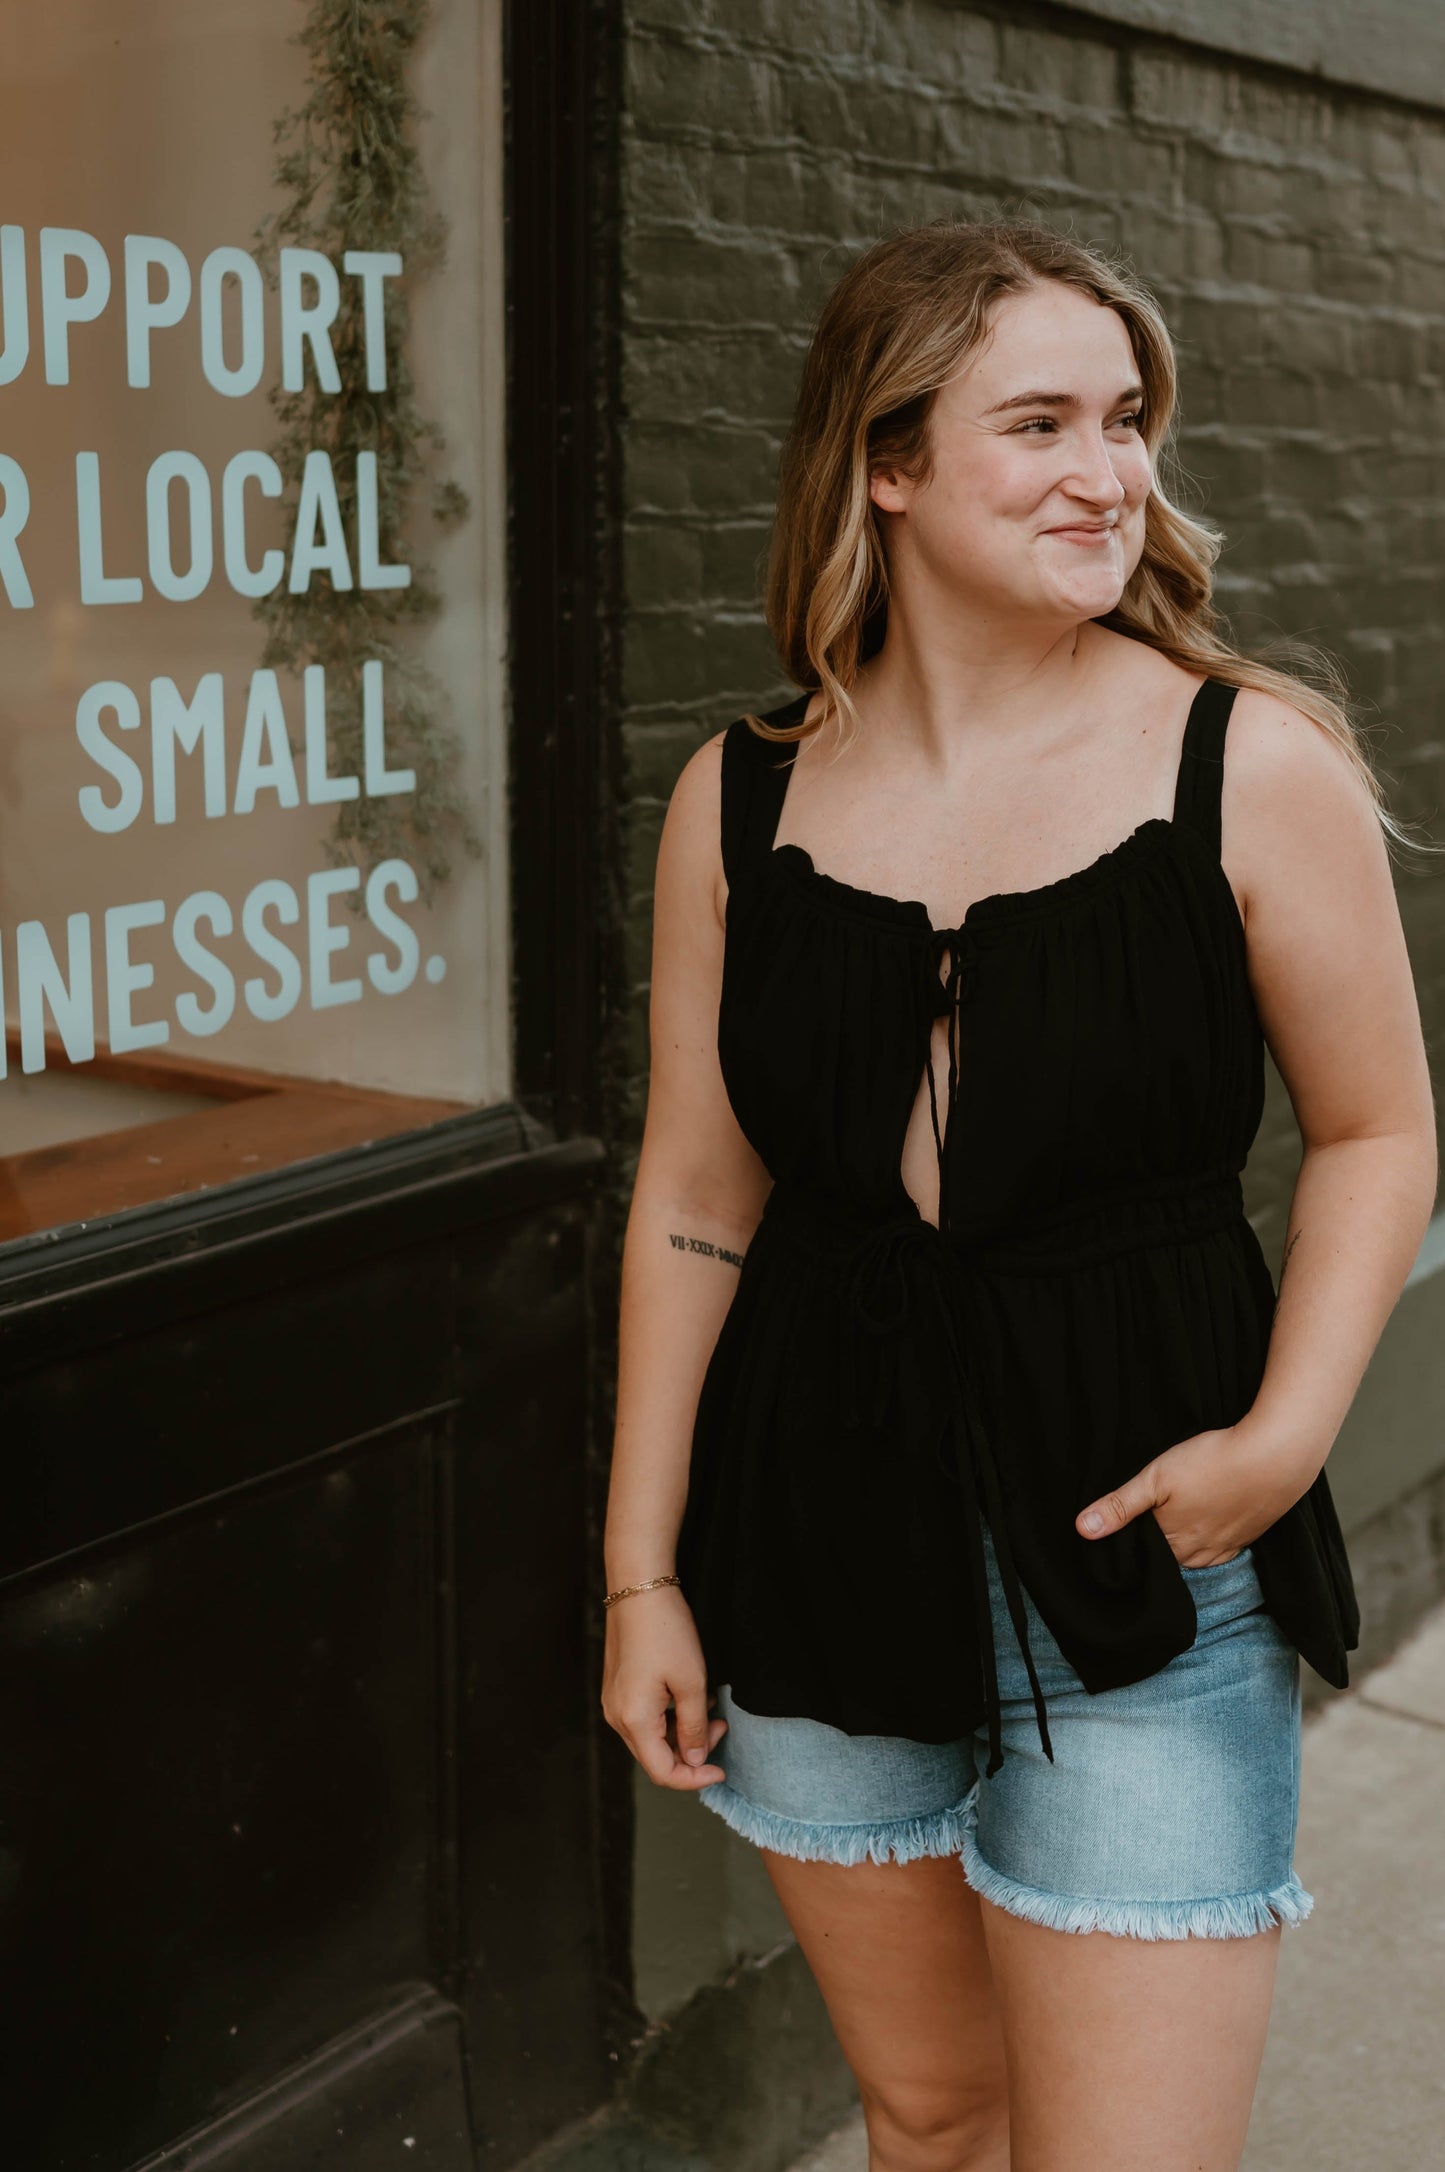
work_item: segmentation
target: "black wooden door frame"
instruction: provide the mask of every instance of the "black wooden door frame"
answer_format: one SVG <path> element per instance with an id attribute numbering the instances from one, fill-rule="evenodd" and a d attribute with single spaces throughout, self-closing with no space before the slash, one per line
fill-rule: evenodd
<path id="1" fill-rule="evenodd" d="M 617 594 L 617 155 L 619 36 L 616 0 L 508 0 L 506 21 L 508 298 L 514 961 L 518 1100 L 559 1136 L 603 1128 L 599 1060 L 604 992 L 613 965 L 605 947 L 618 878 L 608 722 L 615 713 Z"/>
<path id="2" fill-rule="evenodd" d="M 554 1137 L 611 1140 L 601 1061 L 608 1000 L 625 989 L 618 739 L 621 595 L 621 454 L 619 129 L 622 106 L 622 0 L 506 0 L 508 307 L 512 678 L 513 886 L 517 1103 Z M 645 2024 L 635 1999 L 632 1947 L 632 1763 L 597 1709 L 605 1625 L 599 1585 L 584 1594 L 592 1720 L 601 2049 L 620 2081 Z M 600 1578 L 612 1409 L 612 1341 L 623 1208 L 599 1185 L 592 1305 L 594 1323 L 589 1446 L 589 1567 Z"/>

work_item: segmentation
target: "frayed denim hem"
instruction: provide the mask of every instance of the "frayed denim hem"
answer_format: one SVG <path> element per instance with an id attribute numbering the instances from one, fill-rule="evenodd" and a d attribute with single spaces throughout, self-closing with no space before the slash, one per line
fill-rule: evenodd
<path id="1" fill-rule="evenodd" d="M 870 1822 L 831 1823 L 796 1820 L 756 1805 L 724 1781 L 697 1790 L 697 1799 L 721 1817 L 736 1832 L 753 1843 L 798 1860 L 821 1860 L 847 1866 L 870 1860 L 883 1865 L 891 1859 L 900 1863 L 922 1857 L 957 1855 L 963 1835 L 966 1805 L 973 1793 L 962 1802 L 918 1817 Z"/>
<path id="2" fill-rule="evenodd" d="M 1242 1937 L 1270 1929 L 1277 1923 L 1302 1923 L 1315 1905 L 1292 1868 L 1285 1883 L 1265 1893 L 1240 1893 L 1190 1901 L 1095 1900 L 1051 1893 L 1017 1882 L 994 1869 L 981 1856 L 976 1841 L 973 1814 L 964 1820 L 961 1851 L 963 1871 L 970 1886 L 983 1898 L 1016 1917 L 1066 1932 L 1102 1931 L 1117 1936 L 1148 1940 Z"/>

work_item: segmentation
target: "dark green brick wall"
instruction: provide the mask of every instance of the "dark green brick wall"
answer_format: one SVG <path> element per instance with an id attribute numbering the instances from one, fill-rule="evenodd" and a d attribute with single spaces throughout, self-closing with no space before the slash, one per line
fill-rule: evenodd
<path id="1" fill-rule="evenodd" d="M 749 703 L 785 696 L 758 600 L 778 451 L 811 318 L 850 256 L 892 226 L 938 216 L 1027 208 L 1130 255 L 1166 305 L 1184 362 L 1182 455 L 1201 507 L 1228 531 L 1219 595 L 1246 645 L 1283 630 L 1328 642 L 1379 726 L 1380 757 L 1400 812 L 1432 818 L 1441 807 L 1442 568 L 1445 556 L 1445 116 L 1114 26 L 1064 8 L 1001 11 L 895 0 L 643 0 L 625 11 L 622 259 L 624 571 L 622 766 L 628 879 L 627 1010 L 614 1048 L 619 1133 L 629 1179 L 644 1104 L 651 891 L 659 823 L 673 780 L 691 748 Z M 1268 1247 L 1277 1247 L 1298 1149 L 1283 1090 L 1272 1080 L 1271 1108 L 1250 1170 L 1251 1204 Z M 1402 901 L 1431 1036 L 1445 1007 L 1442 874 L 1402 874 Z"/>

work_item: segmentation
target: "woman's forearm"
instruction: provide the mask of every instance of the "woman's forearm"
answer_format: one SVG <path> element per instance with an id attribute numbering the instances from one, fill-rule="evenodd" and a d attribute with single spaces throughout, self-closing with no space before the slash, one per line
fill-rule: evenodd
<path id="1" fill-rule="evenodd" d="M 1435 1135 L 1412 1131 L 1338 1140 L 1306 1149 L 1294 1190 L 1267 1362 L 1257 1397 L 1239 1430 L 1295 1471 L 1300 1492 L 1307 1490 L 1324 1464 L 1415 1259 L 1434 1204 L 1436 1169 Z"/>
<path id="2" fill-rule="evenodd" d="M 681 1199 L 653 1185 L 641 1173 L 631 1204 L 622 1257 L 616 1420 L 604 1539 L 604 1571 L 610 1588 L 674 1572 L 676 1541 L 685 1508 L 692 1437 L 701 1383 L 736 1286 L 738 1271 L 756 1225 Z"/>

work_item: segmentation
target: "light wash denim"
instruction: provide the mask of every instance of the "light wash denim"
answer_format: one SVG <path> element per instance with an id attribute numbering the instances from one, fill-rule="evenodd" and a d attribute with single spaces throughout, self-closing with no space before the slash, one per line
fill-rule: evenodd
<path id="1" fill-rule="evenodd" d="M 1299 1653 L 1267 1611 L 1249 1546 L 1221 1565 L 1184 1570 L 1199 1616 L 1195 1643 L 1138 1683 L 1090 1694 L 1069 1666 L 1026 1593 L 1027 1628 L 1048 1707 L 1054 1763 L 1040 1749 L 1024 1662 L 1007 1613 L 993 1549 L 985 1527 L 1003 1715 L 1004 1765 L 988 1779 L 986 1729 L 950 1745 L 925 1745 L 886 1736 L 853 1736 L 811 1719 L 750 1715 L 721 1684 L 713 1714 L 729 1723 L 713 1755 L 728 1777 L 699 1791 L 697 1798 L 748 1840 L 788 1856 L 847 1864 L 958 1854 L 969 1885 L 1002 1910 L 1049 1927 L 1151 1939 L 1242 1936 L 1306 1918 L 1314 1904 L 1292 1868 L 1300 1783 L 1301 1695 Z"/>

